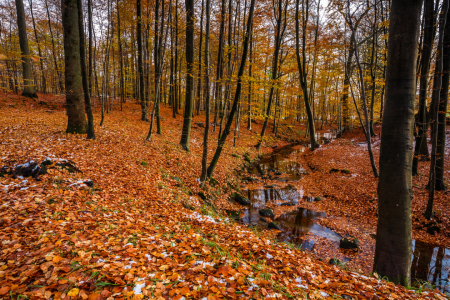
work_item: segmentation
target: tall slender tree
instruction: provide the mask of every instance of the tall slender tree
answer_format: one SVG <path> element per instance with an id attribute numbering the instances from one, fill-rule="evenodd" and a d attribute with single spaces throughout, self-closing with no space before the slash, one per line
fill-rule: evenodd
<path id="1" fill-rule="evenodd" d="M 136 30 L 138 49 L 138 62 L 139 84 L 139 99 L 141 107 L 141 121 L 148 121 L 146 100 L 145 95 L 144 67 L 143 66 L 143 56 L 142 33 L 142 17 L 141 4 L 141 0 L 136 0 L 137 9 L 136 7 L 137 15 L 137 32 Z"/>
<path id="2" fill-rule="evenodd" d="M 255 0 L 251 0 L 249 12 L 243 44 L 243 49 L 241 61 L 238 73 L 238 77 L 234 99 L 225 127 L 221 135 L 219 142 L 212 160 L 208 168 L 207 173 L 208 178 L 211 178 L 215 168 L 217 164 L 226 141 L 227 136 L 229 135 L 231 126 L 235 116 L 237 110 L 242 89 L 242 77 L 244 74 L 248 51 L 249 45 L 249 41 L 251 33 L 252 27 Z"/>
<path id="3" fill-rule="evenodd" d="M 37 95 L 35 91 L 35 87 L 33 79 L 29 49 L 28 44 L 26 25 L 25 14 L 24 9 L 23 0 L 15 0 L 17 12 L 17 25 L 19 33 L 19 41 L 21 52 L 22 58 L 21 56 L 23 71 L 23 95 L 27 97 L 33 98 L 37 98 Z"/>
<path id="4" fill-rule="evenodd" d="M 193 106 L 194 86 L 194 26 L 195 22 L 194 17 L 194 0 L 185 0 L 186 8 L 186 92 L 184 112 L 184 118 L 182 131 L 180 144 L 185 151 L 190 151 L 190 145 L 189 147 L 192 121 Z"/>
<path id="5" fill-rule="evenodd" d="M 412 237 L 411 203 L 412 195 L 412 134 L 414 123 L 415 79 L 417 51 L 417 41 L 420 29 L 420 16 L 423 0 L 392 0 L 388 42 L 385 109 L 384 111 L 380 152 L 380 176 L 378 184 L 378 220 L 374 266 L 373 270 L 382 276 L 386 276 L 392 281 L 406 286 L 410 285 Z"/>
<path id="6" fill-rule="evenodd" d="M 205 56 L 204 60 L 205 80 L 205 85 L 204 89 L 205 93 L 205 127 L 203 144 L 202 163 L 202 171 L 200 179 L 201 183 L 205 181 L 207 177 L 207 164 L 208 144 L 210 121 L 210 80 L 209 76 L 210 68 L 209 62 L 210 50 L 209 51 L 210 43 L 210 10 L 211 0 L 206 0 L 206 9 L 205 13 L 206 17 L 205 40 Z"/>
<path id="7" fill-rule="evenodd" d="M 88 83 L 88 76 L 86 68 L 85 47 L 85 38 L 83 22 L 84 18 L 83 17 L 82 0 L 77 0 L 78 10 L 78 16 L 79 34 L 80 42 L 79 40 L 80 52 L 80 61 L 81 67 L 82 83 L 84 94 L 84 98 L 85 110 L 87 114 L 88 119 L 87 132 L 87 139 L 95 139 L 94 124 L 92 107 Z"/>

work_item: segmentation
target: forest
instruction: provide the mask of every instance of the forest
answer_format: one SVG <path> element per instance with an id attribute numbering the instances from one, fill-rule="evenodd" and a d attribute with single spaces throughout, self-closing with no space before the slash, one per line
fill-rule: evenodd
<path id="1" fill-rule="evenodd" d="M 60 0 L 0 0 L 0 299 L 161 300 L 288 299 L 450 299 L 450 130 L 449 90 L 450 78 L 450 0 Z"/>

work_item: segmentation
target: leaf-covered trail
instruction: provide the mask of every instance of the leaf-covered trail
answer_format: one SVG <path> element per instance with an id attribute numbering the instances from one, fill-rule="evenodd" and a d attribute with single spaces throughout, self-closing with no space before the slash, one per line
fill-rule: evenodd
<path id="1" fill-rule="evenodd" d="M 140 299 L 144 297 L 152 299 L 263 299 L 276 298 L 317 299 L 341 296 L 356 299 L 442 299 L 440 292 L 417 293 L 374 278 L 351 273 L 313 259 L 306 253 L 274 242 L 269 231 L 255 232 L 209 211 L 210 216 L 203 214 L 210 210 L 197 195 L 200 190 L 197 181 L 200 172 L 201 142 L 203 128 L 194 129 L 191 144 L 191 153 L 185 153 L 178 145 L 181 128 L 170 116 L 170 109 L 163 109 L 163 136 L 154 135 L 152 143 L 144 143 L 149 124 L 139 121 L 138 105 L 126 105 L 124 113 L 117 111 L 107 115 L 103 127 L 96 126 L 96 141 L 88 141 L 82 136 L 64 134 L 66 117 L 61 107 L 61 99 L 54 99 L 58 109 L 31 106 L 32 102 L 23 102 L 20 96 L 1 95 L 3 104 L 0 110 L 0 165 L 13 165 L 31 160 L 42 162 L 46 157 L 72 160 L 83 173 L 69 173 L 67 169 L 56 167 L 49 168 L 49 173 L 36 180 L 31 178 L 13 178 L 9 175 L 0 178 L 0 251 L 0 297 L 62 299 Z M 242 130 L 238 148 L 227 145 L 214 176 L 224 188 L 236 184 L 233 171 L 242 161 L 241 156 L 253 146 L 256 141 L 252 133 Z M 210 192 L 219 195 L 218 207 L 234 205 L 226 201 L 225 190 L 211 187 Z M 84 184 L 84 180 L 93 180 L 93 187 Z M 213 138 L 210 150 L 216 145 Z M 195 211 L 183 207 L 193 206 Z"/>

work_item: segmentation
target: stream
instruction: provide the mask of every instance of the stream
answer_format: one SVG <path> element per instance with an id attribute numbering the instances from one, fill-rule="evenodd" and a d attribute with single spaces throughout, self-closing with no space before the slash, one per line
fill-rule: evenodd
<path id="1" fill-rule="evenodd" d="M 243 209 L 242 222 L 254 226 L 267 228 L 271 218 L 260 216 L 260 210 L 268 207 L 285 206 L 291 207 L 290 211 L 280 215 L 276 215 L 273 220 L 279 227 L 280 231 L 277 236 L 278 240 L 294 244 L 307 251 L 313 251 L 316 243 L 319 239 L 325 239 L 329 241 L 329 245 L 339 250 L 339 242 L 343 237 L 332 230 L 317 223 L 318 219 L 326 217 L 325 213 L 311 210 L 300 206 L 306 201 L 313 202 L 314 198 L 303 196 L 303 188 L 292 185 L 309 173 L 300 163 L 299 157 L 307 148 L 295 146 L 281 149 L 275 149 L 273 153 L 264 156 L 249 168 L 249 172 L 256 181 L 269 179 L 280 183 L 280 187 L 276 184 L 268 185 L 258 189 L 247 189 L 242 192 L 250 201 L 250 205 Z M 450 295 L 449 277 L 450 273 L 450 249 L 444 248 L 418 241 L 413 241 L 413 253 L 411 259 L 411 283 L 426 281 L 448 295 Z M 336 133 L 319 133 L 317 139 L 323 144 L 329 143 L 336 137 Z M 351 261 L 352 257 L 345 256 L 342 261 L 346 262 Z"/>

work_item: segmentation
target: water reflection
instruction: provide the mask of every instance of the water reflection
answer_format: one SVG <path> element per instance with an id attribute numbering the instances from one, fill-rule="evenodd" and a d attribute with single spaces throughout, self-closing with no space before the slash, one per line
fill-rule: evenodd
<path id="1" fill-rule="evenodd" d="M 290 148 L 282 151 L 278 153 L 275 153 L 269 156 L 264 156 L 256 163 L 251 171 L 252 174 L 266 175 L 272 172 L 271 176 L 274 176 L 274 179 L 284 182 L 287 181 L 298 181 L 300 178 L 306 171 L 299 162 L 299 156 L 304 150 L 304 148 L 296 149 Z M 280 172 L 289 176 L 280 176 L 274 173 Z"/>
<path id="2" fill-rule="evenodd" d="M 411 267 L 411 282 L 414 283 L 418 281 L 427 281 L 431 284 L 448 295 L 450 295 L 449 275 L 450 263 L 450 249 L 442 247 L 430 245 L 430 244 L 419 241 L 413 241 L 413 251 Z"/>
<path id="3" fill-rule="evenodd" d="M 295 187 L 291 186 L 287 186 L 283 188 L 271 188 L 251 190 L 246 190 L 247 196 L 251 202 L 250 206 L 243 211 L 244 213 L 243 222 L 248 224 L 266 226 L 267 224 L 261 220 L 261 216 L 259 214 L 259 210 L 266 207 L 266 206 L 270 201 L 273 204 L 289 203 L 298 204 L 298 199 L 302 196 Z"/>
<path id="4" fill-rule="evenodd" d="M 287 213 L 280 216 L 275 220 L 280 227 L 281 231 L 278 236 L 280 240 L 301 245 L 305 249 L 312 249 L 315 240 L 305 240 L 304 237 L 309 233 L 318 236 L 324 237 L 332 241 L 337 242 L 342 238 L 340 235 L 327 228 L 317 224 L 314 220 L 325 216 L 325 213 L 312 211 L 305 208 L 299 208 L 298 210 Z"/>

